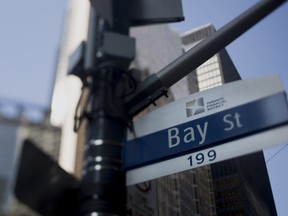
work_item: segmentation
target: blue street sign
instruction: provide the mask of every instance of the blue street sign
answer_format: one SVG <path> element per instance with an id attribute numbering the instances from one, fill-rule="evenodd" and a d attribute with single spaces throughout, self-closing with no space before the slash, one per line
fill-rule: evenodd
<path id="1" fill-rule="evenodd" d="M 279 93 L 274 95 L 246 104 L 198 119 L 155 132 L 148 135 L 131 140 L 126 143 L 126 153 L 127 155 L 125 163 L 127 169 L 128 168 L 155 162 L 180 155 L 195 149 L 203 149 L 208 147 L 206 146 L 217 145 L 232 139 L 237 139 L 247 135 L 262 131 L 288 122 L 288 108 L 286 100 L 286 95 L 283 93 Z"/>
<path id="2" fill-rule="evenodd" d="M 243 81 L 239 81 L 192 95 L 167 105 L 147 115 L 135 122 L 135 133 L 129 133 L 125 149 L 125 167 L 127 170 L 146 165 L 159 162 L 216 146 L 264 131 L 268 130 L 275 127 L 288 124 L 288 111 L 287 98 L 285 94 L 278 78 L 272 77 Z M 214 153 L 213 151 L 206 153 L 212 157 Z"/>

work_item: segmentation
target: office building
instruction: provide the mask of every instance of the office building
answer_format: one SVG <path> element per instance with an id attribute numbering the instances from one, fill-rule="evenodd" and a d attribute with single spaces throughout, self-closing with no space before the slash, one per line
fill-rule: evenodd
<path id="1" fill-rule="evenodd" d="M 215 199 L 216 211 L 217 215 L 276 215 L 275 206 L 268 176 L 264 157 L 262 152 L 258 152 L 250 155 L 228 160 L 228 161 L 218 163 L 210 165 L 213 185 L 213 190 Z M 241 79 L 238 72 L 225 49 L 222 49 L 221 51 L 199 67 L 193 73 L 188 76 L 188 79 L 195 80 L 195 75 L 199 92 L 203 90 L 226 83 Z M 214 28 L 210 23 L 182 35 L 182 39 L 185 49 L 195 46 L 198 43 L 215 32 Z M 257 175 L 251 174 L 257 171 Z M 261 182 L 261 184 L 255 184 L 255 182 Z M 189 90 L 193 93 L 193 89 Z"/>
<path id="2" fill-rule="evenodd" d="M 76 76 L 68 76 L 68 71 L 69 59 L 81 42 L 86 40 L 88 28 L 89 10 L 90 1 L 72 0 L 68 2 L 65 16 L 61 42 L 58 54 L 58 59 L 55 74 L 56 72 L 51 108 L 51 124 L 58 127 L 61 127 L 62 132 L 61 137 L 61 143 L 59 161 L 60 166 L 68 172 L 70 173 L 74 173 L 77 147 L 77 134 L 73 131 L 74 117 L 76 105 L 80 96 L 82 83 Z"/>
<path id="3" fill-rule="evenodd" d="M 238 73 L 227 52 L 225 48 L 208 60 L 200 66 L 194 71 L 188 75 L 190 93 L 201 91 L 227 83 L 233 81 L 239 80 L 241 79 Z M 187 51 L 195 46 L 206 38 L 213 34 L 215 30 L 212 24 L 208 24 L 189 31 L 181 35 L 182 39 L 184 50 Z"/>

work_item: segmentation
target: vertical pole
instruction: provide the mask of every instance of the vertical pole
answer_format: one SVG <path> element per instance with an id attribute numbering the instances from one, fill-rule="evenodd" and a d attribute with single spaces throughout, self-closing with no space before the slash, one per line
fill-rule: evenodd
<path id="1" fill-rule="evenodd" d="M 112 0 L 107 4 L 103 0 L 91 6 L 89 29 L 86 49 L 84 66 L 86 70 L 91 72 L 92 82 L 90 97 L 90 111 L 88 117 L 87 135 L 86 140 L 82 173 L 81 187 L 80 191 L 79 200 L 78 215 L 85 216 L 107 216 L 126 215 L 126 193 L 125 174 L 122 170 L 123 161 L 122 158 L 122 144 L 126 134 L 127 124 L 123 101 L 121 94 L 123 95 L 125 90 L 125 80 L 123 75 L 128 69 L 130 61 L 118 57 L 106 55 L 101 48 L 105 39 L 105 32 L 109 32 L 118 33 L 122 35 L 128 34 L 129 26 L 128 14 L 125 8 L 128 8 L 127 0 L 119 2 Z M 107 17 L 100 17 L 96 11 L 100 10 L 110 11 L 111 16 L 107 20 Z M 121 8 L 117 7 L 121 3 Z"/>
<path id="2" fill-rule="evenodd" d="M 122 141 L 125 136 L 126 127 L 125 122 L 110 110 L 120 108 L 121 104 L 112 103 L 114 90 L 111 90 L 111 84 L 118 81 L 117 73 L 115 76 L 115 70 L 113 67 L 100 69 L 94 74 L 93 79 L 94 81 L 92 89 L 91 101 L 92 109 L 87 130 L 87 140 L 85 148 L 85 159 L 83 165 L 83 172 L 80 198 L 81 204 L 80 215 L 94 215 L 91 213 L 98 213 L 100 215 L 104 213 L 108 215 L 124 215 L 125 209 L 125 203 L 126 199 L 125 194 L 125 176 L 121 169 L 122 167 Z"/>

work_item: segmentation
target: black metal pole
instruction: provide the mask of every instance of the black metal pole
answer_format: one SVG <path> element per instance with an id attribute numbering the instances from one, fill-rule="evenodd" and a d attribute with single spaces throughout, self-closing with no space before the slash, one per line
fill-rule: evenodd
<path id="1" fill-rule="evenodd" d="M 112 103 L 114 88 L 111 92 L 111 84 L 119 81 L 117 75 L 116 69 L 112 67 L 99 69 L 93 76 L 94 81 L 92 89 L 91 101 L 92 111 L 90 115 L 90 119 L 87 130 L 87 140 L 85 150 L 85 159 L 83 165 L 82 182 L 81 186 L 80 203 L 79 215 L 100 215 L 105 213 L 105 215 L 124 215 L 125 209 L 125 176 L 121 169 L 123 164 L 122 159 L 122 142 L 125 136 L 126 130 L 126 125 L 124 120 L 113 109 L 120 106 L 122 104 Z"/>
<path id="2" fill-rule="evenodd" d="M 244 33 L 253 26 L 277 8 L 288 0 L 262 0 L 239 16 L 234 19 L 212 35 L 190 50 L 185 53 L 160 71 L 156 74 L 149 77 L 139 85 L 137 91 L 130 97 L 126 101 L 126 105 L 129 110 L 129 115 L 132 116 L 139 112 L 149 105 L 155 100 L 166 93 L 168 88 L 187 75 L 198 67 L 222 49 Z"/>
<path id="3" fill-rule="evenodd" d="M 88 108 L 88 117 L 87 136 L 86 140 L 79 200 L 78 215 L 83 216 L 107 216 L 126 215 L 126 199 L 125 174 L 122 170 L 123 163 L 122 156 L 122 144 L 126 134 L 127 125 L 127 121 L 122 96 L 125 91 L 125 74 L 133 56 L 129 56 L 133 51 L 127 53 L 127 50 L 117 48 L 117 43 L 121 42 L 128 46 L 134 44 L 128 36 L 129 24 L 129 17 L 127 16 L 129 8 L 126 0 L 120 2 L 115 0 L 107 1 L 92 1 L 88 36 L 84 61 L 84 68 L 91 74 L 92 84 Z M 101 16 L 97 10 L 107 12 L 106 16 Z M 115 47 L 109 46 L 116 43 Z"/>

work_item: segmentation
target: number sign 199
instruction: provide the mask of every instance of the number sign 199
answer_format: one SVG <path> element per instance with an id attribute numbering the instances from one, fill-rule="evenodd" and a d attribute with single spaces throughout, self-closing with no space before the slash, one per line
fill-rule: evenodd
<path id="1" fill-rule="evenodd" d="M 210 162 L 215 160 L 217 156 L 216 152 L 215 150 L 211 150 L 207 152 L 207 155 L 204 154 L 200 152 L 195 155 L 194 154 L 190 155 L 187 159 L 189 162 L 191 167 L 196 162 L 198 165 L 203 163 L 206 160 L 210 161 Z"/>

